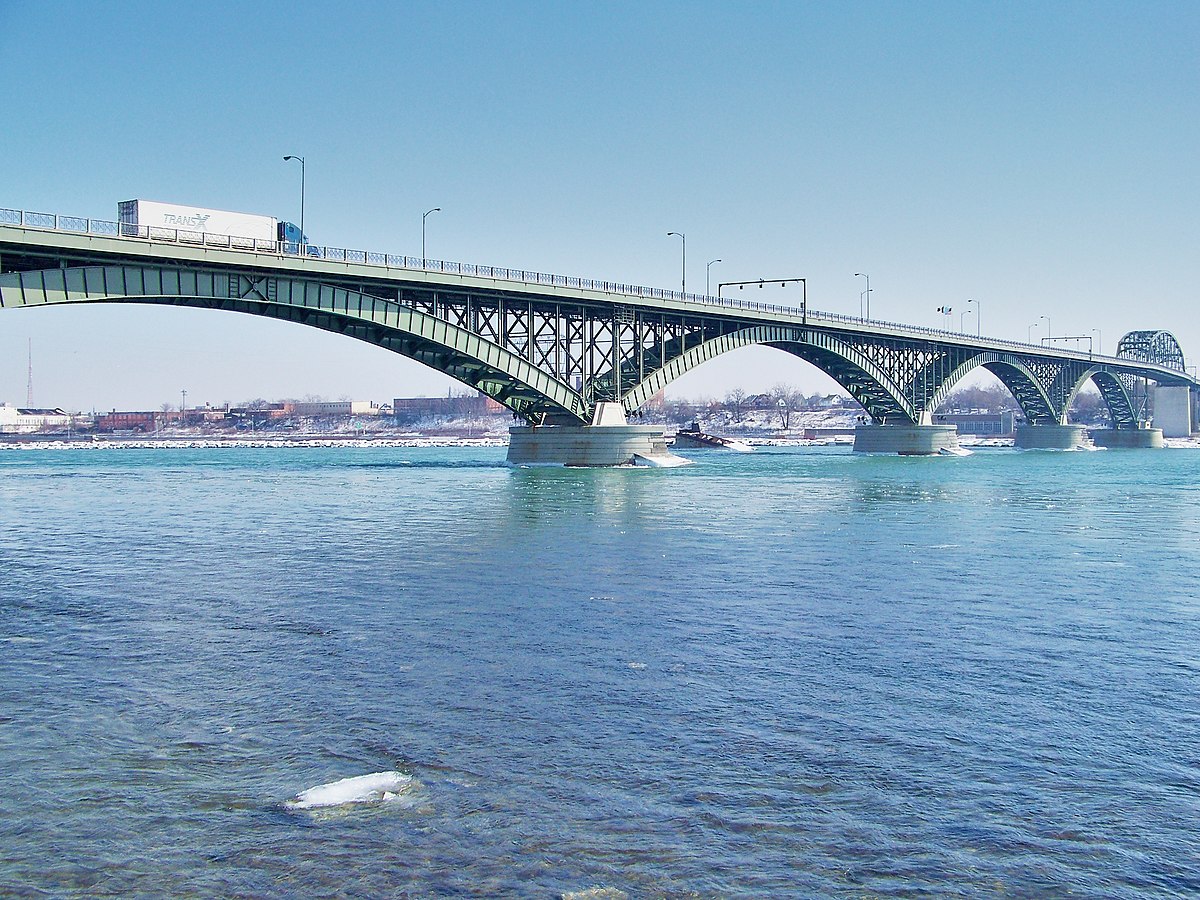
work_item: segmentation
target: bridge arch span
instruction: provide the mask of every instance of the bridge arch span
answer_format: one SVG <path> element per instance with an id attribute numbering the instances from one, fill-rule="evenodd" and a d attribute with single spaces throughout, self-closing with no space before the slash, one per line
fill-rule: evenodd
<path id="1" fill-rule="evenodd" d="M 1120 429 L 1137 427 L 1140 419 L 1137 408 L 1126 386 L 1118 376 L 1104 369 L 1093 367 L 1085 371 L 1072 387 L 1067 403 L 1068 408 L 1084 385 L 1090 380 L 1095 384 L 1108 410 L 1113 427 Z"/>
<path id="2" fill-rule="evenodd" d="M 1056 403 L 1043 385 L 1042 379 L 1022 360 L 1010 354 L 986 352 L 975 355 L 956 368 L 944 381 L 932 397 L 929 408 L 936 411 L 947 400 L 957 383 L 974 370 L 982 367 L 992 373 L 1011 392 L 1029 423 L 1049 419 L 1058 422 L 1065 422 L 1066 414 L 1078 393 L 1089 380 L 1096 385 L 1109 411 L 1114 427 L 1121 428 L 1135 427 L 1138 419 L 1136 408 L 1125 385 L 1118 376 L 1100 366 L 1092 366 L 1083 370 L 1070 385 L 1063 385 L 1060 402 Z"/>
<path id="3" fill-rule="evenodd" d="M 1126 333 L 1118 342 L 1116 356 L 1153 363 L 1183 372 L 1186 368 L 1182 349 L 1174 335 L 1164 330 L 1141 330 Z"/>
<path id="4" fill-rule="evenodd" d="M 1047 418 L 1059 420 L 1065 410 L 1057 408 L 1034 371 L 1019 358 L 1011 354 L 988 351 L 973 356 L 955 368 L 932 395 L 928 407 L 932 413 L 944 404 L 957 384 L 969 374 L 979 368 L 984 368 L 996 377 L 1011 393 L 1028 421 L 1032 422 Z"/>
<path id="5" fill-rule="evenodd" d="M 713 338 L 686 350 L 653 372 L 623 395 L 622 402 L 627 412 L 633 412 L 670 383 L 698 366 L 723 354 L 743 347 L 758 345 L 779 349 L 815 365 L 845 388 L 875 418 L 894 416 L 915 422 L 912 406 L 882 368 L 851 345 L 827 333 L 817 333 L 800 326 L 762 326 L 748 327 Z"/>
<path id="6" fill-rule="evenodd" d="M 584 423 L 587 411 L 582 397 L 563 382 L 509 350 L 466 329 L 393 301 L 308 280 L 221 273 L 179 267 L 98 266 L 10 273 L 0 276 L 5 308 L 80 303 L 128 303 L 172 305 L 239 312 L 307 325 L 379 346 L 429 366 L 495 399 L 533 423 L 548 416 Z"/>

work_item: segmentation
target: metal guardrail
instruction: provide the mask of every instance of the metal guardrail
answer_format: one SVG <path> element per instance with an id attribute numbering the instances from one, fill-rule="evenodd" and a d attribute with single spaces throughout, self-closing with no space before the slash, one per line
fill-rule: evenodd
<path id="1" fill-rule="evenodd" d="M 85 234 L 116 238 L 270 254 L 284 258 L 299 257 L 385 268 L 496 279 L 528 285 L 572 288 L 641 298 L 671 300 L 722 309 L 736 309 L 786 316 L 806 316 L 806 321 L 880 327 L 905 335 L 921 336 L 966 343 L 963 333 L 807 309 L 702 295 L 608 281 L 405 256 L 378 252 L 224 235 L 188 230 L 136 225 L 73 216 L 0 208 L 0 224 L 42 230 Z M 1070 350 L 1049 350 L 1043 345 L 977 336 L 977 345 L 1057 357 L 1109 360 L 1127 364 L 1130 360 Z"/>

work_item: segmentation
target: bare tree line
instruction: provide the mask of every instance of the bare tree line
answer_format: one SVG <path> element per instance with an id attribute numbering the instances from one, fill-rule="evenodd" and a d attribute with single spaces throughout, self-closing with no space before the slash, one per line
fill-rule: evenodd
<path id="1" fill-rule="evenodd" d="M 863 414 L 863 408 L 846 395 L 816 393 L 808 395 L 794 385 L 780 382 L 765 393 L 751 393 L 740 387 L 731 388 L 721 400 L 703 397 L 692 399 L 674 399 L 665 401 L 663 411 L 666 419 L 682 422 L 707 415 L 726 414 L 734 424 L 743 423 L 751 412 L 769 412 L 783 430 L 790 428 L 794 412 L 827 409 L 834 405 L 855 415 Z M 1010 411 L 1020 414 L 1019 405 L 1006 387 L 998 382 L 993 384 L 966 386 L 953 390 L 938 412 L 971 412 L 995 414 Z M 1071 408 L 1072 421 L 1090 423 L 1107 420 L 1107 410 L 1100 395 L 1096 391 L 1084 390 L 1076 395 Z M 835 405 L 834 397 L 841 401 Z"/>

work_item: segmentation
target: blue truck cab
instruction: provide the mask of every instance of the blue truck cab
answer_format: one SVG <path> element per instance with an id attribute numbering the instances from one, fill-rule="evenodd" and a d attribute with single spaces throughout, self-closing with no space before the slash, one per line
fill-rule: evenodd
<path id="1" fill-rule="evenodd" d="M 304 255 L 320 258 L 322 254 L 320 248 L 309 244 L 306 237 L 302 233 L 299 227 L 293 223 L 285 221 L 278 221 L 278 239 L 283 253 L 294 255 L 300 255 L 302 246 Z"/>

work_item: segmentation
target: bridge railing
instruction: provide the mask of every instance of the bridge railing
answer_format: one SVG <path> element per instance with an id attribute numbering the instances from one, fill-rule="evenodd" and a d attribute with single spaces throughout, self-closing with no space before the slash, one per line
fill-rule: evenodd
<path id="1" fill-rule="evenodd" d="M 306 257 L 317 260 L 508 281 L 529 285 L 573 288 L 641 298 L 671 300 L 703 306 L 789 316 L 801 316 L 801 308 L 711 296 L 588 278 L 541 273 L 533 271 L 421 258 L 371 251 L 267 240 L 164 227 L 135 225 L 73 216 L 0 208 L 0 224 L 42 230 L 88 234 L 112 238 L 207 247 L 288 257 Z M 810 309 L 803 311 L 811 322 L 885 328 L 900 334 L 963 341 L 964 335 L 959 332 L 890 322 Z M 979 343 L 988 347 L 1006 347 L 1024 352 L 1032 348 L 1045 352 L 1045 346 L 993 338 L 980 338 Z M 1053 355 L 1076 355 L 1082 358 L 1095 358 L 1100 355 L 1058 350 Z"/>
<path id="2" fill-rule="evenodd" d="M 801 313 L 799 308 L 687 293 L 612 281 L 551 274 L 527 270 L 412 257 L 381 252 L 233 236 L 191 230 L 131 224 L 56 214 L 0 208 L 0 223 L 42 230 L 79 233 L 163 243 L 171 243 L 290 256 L 301 256 L 328 261 L 514 281 L 531 285 L 556 286 L 623 294 L 651 299 L 678 300 L 730 308 L 793 315 Z M 819 314 L 824 318 L 866 321 L 832 314 Z"/>

